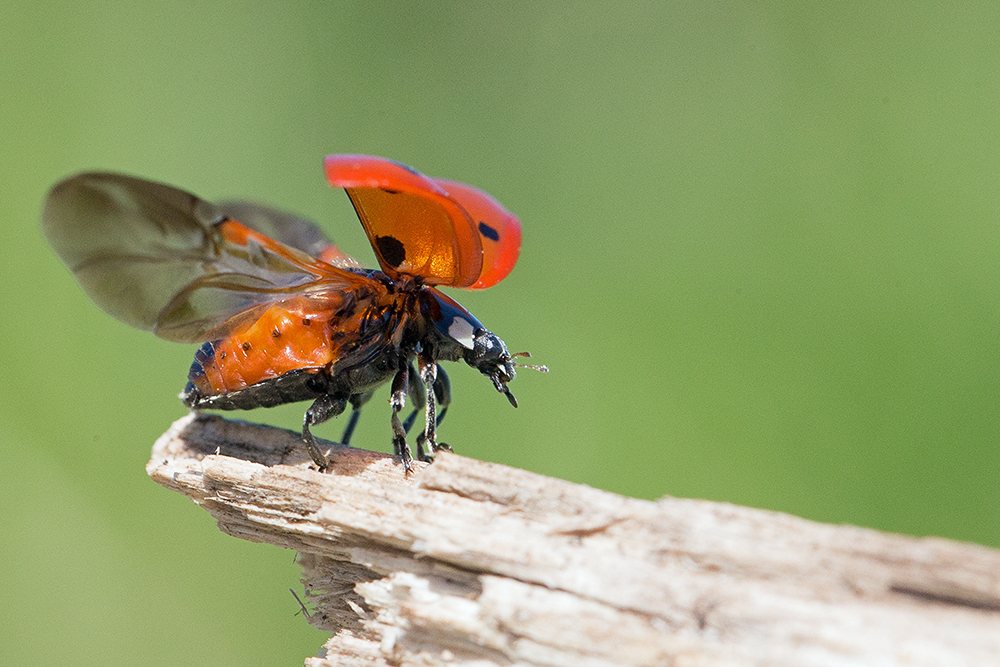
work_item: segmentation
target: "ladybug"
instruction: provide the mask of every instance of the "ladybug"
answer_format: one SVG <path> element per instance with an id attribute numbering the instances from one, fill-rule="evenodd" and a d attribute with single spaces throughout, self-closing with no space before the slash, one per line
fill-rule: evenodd
<path id="1" fill-rule="evenodd" d="M 391 382 L 391 422 L 393 449 L 409 473 L 413 458 L 406 436 L 419 410 L 400 421 L 407 397 L 425 409 L 425 427 L 416 440 L 417 459 L 428 461 L 446 444 L 437 442 L 437 429 L 451 402 L 450 381 L 438 362 L 462 360 L 484 374 L 515 408 L 517 403 L 509 388 L 517 366 L 548 370 L 517 363 L 503 341 L 437 286 L 477 289 L 491 287 L 506 277 L 517 262 L 521 240 L 520 221 L 487 193 L 465 184 L 428 177 L 400 162 L 366 155 L 330 155 L 323 162 L 329 184 L 345 189 L 373 248 L 380 268 L 368 270 L 338 248 L 312 223 L 273 209 L 249 203 L 212 204 L 175 187 L 115 173 L 82 173 L 54 185 L 42 212 L 42 228 L 48 240 L 94 302 L 113 317 L 172 342 L 203 343 L 196 353 L 181 400 L 191 409 L 244 410 L 309 400 L 301 436 L 317 468 L 328 471 L 333 461 L 319 449 L 310 429 L 352 408 L 341 442 L 348 445 L 363 406 L 379 386 Z"/>

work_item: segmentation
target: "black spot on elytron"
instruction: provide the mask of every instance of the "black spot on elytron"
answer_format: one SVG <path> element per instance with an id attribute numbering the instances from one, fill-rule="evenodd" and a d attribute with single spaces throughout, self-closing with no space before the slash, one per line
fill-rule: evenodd
<path id="1" fill-rule="evenodd" d="M 484 222 L 480 221 L 478 224 L 478 228 L 481 235 L 495 242 L 500 240 L 499 234 L 496 229 L 488 225 Z"/>
<path id="2" fill-rule="evenodd" d="M 307 327 L 311 325 L 311 320 L 307 318 L 303 318 L 305 319 L 302 319 L 302 324 Z"/>
<path id="3" fill-rule="evenodd" d="M 393 195 L 401 193 L 399 192 L 401 191 L 385 188 L 381 188 L 382 191 Z"/>
<path id="4" fill-rule="evenodd" d="M 220 355 L 219 355 L 221 360 L 225 360 L 227 357 L 228 352 L 222 351 Z"/>
<path id="5" fill-rule="evenodd" d="M 376 245 L 380 256 L 391 266 L 395 268 L 401 265 L 406 260 L 405 246 L 397 239 L 390 236 L 380 236 L 376 238 Z"/>
<path id="6" fill-rule="evenodd" d="M 281 333 L 278 328 L 274 328 L 271 333 L 272 337 L 277 338 L 281 337 Z"/>
<path id="7" fill-rule="evenodd" d="M 242 345 L 242 349 L 245 351 L 249 351 L 252 347 L 250 342 L 244 342 Z"/>

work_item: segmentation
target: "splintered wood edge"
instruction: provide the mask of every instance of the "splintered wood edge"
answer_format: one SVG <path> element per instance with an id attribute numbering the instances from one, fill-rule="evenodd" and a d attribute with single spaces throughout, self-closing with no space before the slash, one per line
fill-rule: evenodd
<path id="1" fill-rule="evenodd" d="M 986 664 L 1000 654 L 1000 551 L 934 538 L 913 538 L 854 527 L 820 524 L 784 514 L 705 501 L 665 498 L 655 502 L 633 499 L 495 464 L 445 453 L 432 465 L 418 463 L 410 476 L 393 456 L 328 444 L 336 459 L 329 474 L 314 471 L 297 433 L 194 413 L 176 422 L 156 443 L 146 471 L 160 484 L 185 494 L 214 515 L 221 530 L 233 536 L 295 549 L 303 568 L 310 623 L 333 634 L 323 657 L 307 659 L 306 665 L 576 665 L 714 664 L 723 665 Z"/>

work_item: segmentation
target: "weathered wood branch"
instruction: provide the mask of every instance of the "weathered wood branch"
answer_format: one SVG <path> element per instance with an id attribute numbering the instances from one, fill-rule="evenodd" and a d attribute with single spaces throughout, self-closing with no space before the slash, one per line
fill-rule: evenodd
<path id="1" fill-rule="evenodd" d="M 716 665 L 1000 665 L 1000 551 L 936 538 L 914 538 L 848 526 L 825 525 L 783 514 L 712 502 L 669 498 L 654 502 L 628 498 L 514 469 L 445 453 L 431 467 L 420 463 L 409 478 L 391 456 L 354 449 L 338 449 L 335 467 L 328 475 L 314 471 L 296 433 L 204 416 L 181 418 L 156 444 L 147 471 L 158 483 L 186 494 L 215 517 L 221 530 L 234 536 L 299 551 L 314 626 L 333 632 L 324 657 L 306 659 L 306 665 Z"/>

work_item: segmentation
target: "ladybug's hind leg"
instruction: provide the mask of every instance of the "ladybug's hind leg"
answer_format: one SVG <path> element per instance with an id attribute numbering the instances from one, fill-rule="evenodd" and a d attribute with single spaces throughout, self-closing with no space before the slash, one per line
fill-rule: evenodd
<path id="1" fill-rule="evenodd" d="M 343 445 L 348 446 L 359 419 L 362 406 L 373 396 L 373 391 L 365 394 L 356 394 L 349 399 L 352 406 L 352 411 L 340 441 Z"/>
<path id="2" fill-rule="evenodd" d="M 327 394 L 322 394 L 314 402 L 310 408 L 306 411 L 303 424 L 302 436 L 310 455 L 321 472 L 328 470 L 332 462 L 328 457 L 321 452 L 310 430 L 310 426 L 320 424 L 343 413 L 348 402 L 346 398 L 337 398 Z"/>

